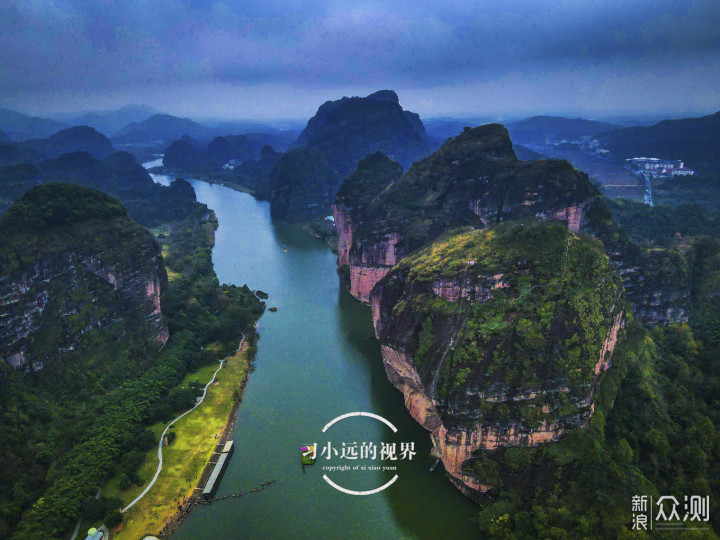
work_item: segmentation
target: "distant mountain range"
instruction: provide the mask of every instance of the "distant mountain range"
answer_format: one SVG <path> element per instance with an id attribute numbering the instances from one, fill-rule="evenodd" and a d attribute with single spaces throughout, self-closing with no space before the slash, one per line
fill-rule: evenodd
<path id="1" fill-rule="evenodd" d="M 0 109 L 0 128 L 12 141 L 22 141 L 30 139 L 47 137 L 69 126 L 67 124 L 45 118 L 33 117 L 8 109 Z"/>
<path id="2" fill-rule="evenodd" d="M 296 138 L 298 132 L 293 130 L 283 131 L 266 124 L 252 123 L 227 123 L 214 127 L 209 127 L 187 118 L 182 118 L 166 114 L 156 114 L 141 122 L 128 124 L 111 137 L 112 143 L 122 146 L 145 146 L 156 147 L 161 151 L 174 141 L 179 140 L 186 135 L 197 141 L 204 146 L 217 137 L 232 135 L 244 135 L 253 141 L 258 143 L 258 148 L 266 144 L 278 149 L 287 149 Z"/>
<path id="3" fill-rule="evenodd" d="M 562 117 L 546 116 L 536 116 L 521 121 L 505 124 L 514 143 L 533 145 L 544 145 L 548 143 L 555 143 L 563 141 L 575 141 L 585 137 L 593 137 L 622 127 L 612 124 L 579 118 L 571 119 Z"/>
<path id="4" fill-rule="evenodd" d="M 402 110 L 393 91 L 381 91 L 364 98 L 345 98 L 324 104 L 300 134 L 298 129 L 280 129 L 264 122 L 250 121 L 223 122 L 219 120 L 201 122 L 158 112 L 155 108 L 144 105 L 130 105 L 114 110 L 58 114 L 45 118 L 31 116 L 7 109 L 0 109 L 0 143 L 31 141 L 24 150 L 3 148 L 0 152 L 3 161 L 7 161 L 9 154 L 17 154 L 21 160 L 33 160 L 27 149 L 47 154 L 47 147 L 37 142 L 72 126 L 88 126 L 107 137 L 118 147 L 147 147 L 161 152 L 171 143 L 187 135 L 205 146 L 215 137 L 244 134 L 259 146 L 270 145 L 276 150 L 284 151 L 294 144 L 299 147 L 314 147 L 324 154 L 333 154 L 328 163 L 342 176 L 349 171 L 366 150 L 357 146 L 359 141 L 342 141 L 350 133 L 359 133 L 371 128 L 400 134 L 407 144 L 424 147 L 423 151 L 393 149 L 395 158 L 406 166 L 415 158 L 437 148 L 443 141 L 460 133 L 465 126 L 473 127 L 492 121 L 491 117 L 431 118 L 421 122 L 418 115 Z M 578 141 L 584 138 L 597 138 L 617 161 L 641 155 L 684 160 L 689 166 L 704 170 L 720 169 L 720 140 L 717 136 L 720 126 L 720 112 L 703 117 L 667 120 L 648 126 L 627 127 L 609 122 L 556 116 L 536 116 L 505 124 L 521 157 L 531 159 L 534 151 L 546 152 L 542 148 L 565 141 Z M 382 115 L 367 105 L 370 101 L 388 108 L 398 107 L 401 112 L 392 125 L 374 122 Z M 347 122 L 361 122 L 355 128 L 333 131 L 338 126 Z M 336 147 L 347 145 L 349 152 L 328 152 L 323 146 Z M 379 135 L 373 137 L 381 147 L 387 137 Z"/>
<path id="5" fill-rule="evenodd" d="M 662 121 L 651 126 L 625 128 L 602 134 L 597 137 L 603 146 L 619 159 L 623 159 L 641 156 L 658 157 L 665 159 L 682 159 L 692 168 L 720 170 L 720 112 L 705 117 Z"/>
<path id="6" fill-rule="evenodd" d="M 0 165 L 14 165 L 22 163 L 36 164 L 47 158 L 56 158 L 63 154 L 79 151 L 86 152 L 99 159 L 105 158 L 114 152 L 113 146 L 108 138 L 91 127 L 85 126 L 78 126 L 59 131 L 48 137 L 28 140 L 16 143 L 10 142 L 0 143 Z"/>
<path id="7" fill-rule="evenodd" d="M 78 151 L 87 152 L 99 159 L 105 158 L 114 152 L 113 146 L 108 138 L 91 127 L 87 126 L 78 126 L 63 130 L 46 138 L 29 140 L 22 143 L 24 147 L 40 152 L 51 159 L 66 153 Z"/>
<path id="8" fill-rule="evenodd" d="M 115 110 L 97 111 L 90 111 L 82 113 L 69 113 L 52 115 L 48 118 L 73 126 L 90 126 L 107 136 L 111 136 L 129 124 L 142 122 L 153 115 L 161 112 L 153 107 L 142 105 L 128 105 Z"/>
<path id="9" fill-rule="evenodd" d="M 212 138 L 214 131 L 187 118 L 181 118 L 166 114 L 156 114 L 140 122 L 134 122 L 121 129 L 112 136 L 112 141 L 118 144 L 167 143 L 186 135 L 196 139 L 203 139 Z"/>

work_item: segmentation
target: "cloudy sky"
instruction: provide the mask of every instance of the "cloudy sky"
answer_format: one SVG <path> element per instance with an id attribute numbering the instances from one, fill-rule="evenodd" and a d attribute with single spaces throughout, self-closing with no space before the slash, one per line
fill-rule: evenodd
<path id="1" fill-rule="evenodd" d="M 145 103 L 171 113 L 199 117 L 258 118 L 308 118 L 323 101 L 346 95 L 364 95 L 380 88 L 396 89 L 404 106 L 425 116 L 454 115 L 489 115 L 498 117 L 542 113 L 581 114 L 592 117 L 628 113 L 696 113 L 720 110 L 720 0 L 621 0 L 385 0 L 376 2 L 361 0 L 237 0 L 233 1 L 181 0 L 112 1 L 108 0 L 0 0 L 0 105 L 38 114 Z"/>

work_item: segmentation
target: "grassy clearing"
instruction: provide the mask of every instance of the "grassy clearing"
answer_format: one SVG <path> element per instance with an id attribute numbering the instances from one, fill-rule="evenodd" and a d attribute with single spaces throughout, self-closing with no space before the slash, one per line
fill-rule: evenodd
<path id="1" fill-rule="evenodd" d="M 177 435 L 172 445 L 163 448 L 163 469 L 154 486 L 137 504 L 124 515 L 125 519 L 121 529 L 113 533 L 113 539 L 136 540 L 146 534 L 157 533 L 163 526 L 166 520 L 175 513 L 179 501 L 192 495 L 198 480 L 216 445 L 215 435 L 222 432 L 233 404 L 234 397 L 248 371 L 247 342 L 242 351 L 228 358 L 215 383 L 209 387 L 205 400 L 198 408 L 177 422 L 173 429 Z M 133 486 L 125 490 L 119 490 L 116 477 L 109 481 L 101 490 L 105 496 L 119 496 L 126 503 L 134 499 L 151 479 L 157 467 L 157 447 L 147 452 L 145 461 L 138 471 L 139 476 L 147 481 L 144 486 Z M 215 364 L 200 369 L 194 373 L 187 375 L 181 386 L 194 382 L 208 382 L 217 368 Z M 164 424 L 156 424 L 150 428 L 159 436 L 164 428 Z"/>

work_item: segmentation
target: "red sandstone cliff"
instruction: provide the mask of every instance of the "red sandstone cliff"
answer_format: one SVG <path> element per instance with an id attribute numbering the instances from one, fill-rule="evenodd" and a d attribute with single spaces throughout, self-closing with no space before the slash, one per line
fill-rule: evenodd
<path id="1" fill-rule="evenodd" d="M 508 350 L 504 365 L 520 362 L 536 353 L 501 349 L 496 345 L 504 339 L 500 334 L 482 340 L 483 332 L 463 334 L 458 328 L 482 328 L 484 304 L 495 313 L 504 298 L 518 298 L 521 285 L 538 272 L 530 256 L 507 259 L 507 272 L 500 272 L 479 260 L 450 275 L 440 269 L 436 278 L 428 278 L 426 264 L 442 259 L 450 266 L 446 251 L 432 246 L 398 266 L 371 291 L 370 304 L 376 335 L 380 342 L 384 365 L 389 381 L 403 393 L 408 411 L 432 436 L 437 453 L 452 481 L 468 495 L 489 489 L 480 479 L 465 473 L 462 465 L 477 451 L 512 446 L 533 446 L 554 441 L 569 431 L 586 427 L 594 411 L 593 399 L 600 375 L 609 368 L 620 329 L 624 326 L 624 313 L 619 307 L 620 281 L 611 268 L 609 261 L 591 241 L 569 235 L 569 258 L 589 257 L 588 268 L 597 272 L 592 279 L 605 280 L 608 287 L 596 296 L 585 276 L 576 278 L 587 290 L 581 304 L 594 300 L 596 317 L 604 321 L 591 336 L 579 328 L 573 309 L 557 304 L 554 322 L 543 336 L 549 351 L 556 351 L 557 359 L 547 363 L 540 355 L 531 360 L 525 383 L 507 382 L 493 372 L 492 356 L 503 350 Z M 462 339 L 478 344 L 464 350 L 477 353 L 462 365 L 470 374 L 450 391 L 438 382 L 438 372 L 445 378 L 449 363 L 458 364 L 463 356 L 450 359 L 455 350 L 463 347 Z M 588 344 L 582 348 L 581 377 L 568 377 L 569 372 L 554 367 L 565 362 L 567 335 L 575 333 Z M 532 311 L 524 312 L 516 303 L 504 317 L 516 327 L 506 335 L 508 343 L 523 343 L 516 335 L 525 320 L 536 320 L 537 314 Z M 432 343 L 423 354 L 419 345 L 428 319 L 432 329 Z M 477 232 L 448 240 L 446 244 L 478 243 Z M 560 238 L 553 247 L 562 263 L 564 241 Z M 455 316 L 454 305 L 470 315 L 463 319 Z M 492 416 L 501 406 L 505 408 L 504 417 Z M 562 264 L 552 271 L 563 277 Z M 530 421 L 526 415 L 528 410 L 535 411 Z M 442 299 L 445 303 L 438 304 L 433 298 Z"/>

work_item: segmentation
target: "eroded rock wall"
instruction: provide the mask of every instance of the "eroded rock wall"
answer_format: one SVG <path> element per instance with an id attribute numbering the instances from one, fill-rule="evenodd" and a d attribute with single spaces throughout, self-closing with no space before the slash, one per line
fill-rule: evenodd
<path id="1" fill-rule="evenodd" d="M 403 393 L 406 407 L 415 420 L 431 433 L 437 453 L 454 484 L 471 497 L 492 487 L 463 471 L 463 465 L 476 451 L 512 447 L 530 447 L 555 441 L 569 431 L 586 428 L 594 412 L 594 396 L 602 373 L 611 367 L 613 353 L 625 320 L 621 297 L 621 280 L 612 269 L 609 261 L 596 244 L 567 232 L 568 243 L 553 225 L 547 235 L 557 235 L 549 248 L 555 252 L 548 257 L 561 262 L 567 249 L 569 260 L 587 259 L 587 269 L 598 273 L 588 277 L 583 268 L 573 280 L 572 291 L 581 285 L 585 291 L 578 307 L 594 302 L 598 323 L 587 327 L 575 321 L 581 316 L 565 304 L 549 304 L 551 297 L 540 296 L 530 301 L 526 310 L 518 299 L 534 290 L 542 296 L 557 277 L 568 278 L 561 265 L 547 273 L 543 255 L 523 255 L 522 244 L 515 244 L 516 253 L 492 262 L 479 261 L 469 250 L 470 261 L 448 275 L 446 268 L 453 264 L 446 256 L 460 245 L 477 246 L 483 241 L 481 231 L 447 241 L 448 247 L 427 249 L 407 259 L 377 284 L 370 294 L 371 312 L 388 380 Z M 515 343 L 522 349 L 526 342 L 520 337 L 540 314 L 533 309 L 542 304 L 555 312 L 544 333 L 531 339 L 543 339 L 542 354 L 516 349 Z M 524 380 L 518 382 L 511 365 L 525 362 L 527 356 L 532 359 L 522 369 Z M 504 335 L 492 329 L 503 321 L 512 327 Z M 596 293 L 592 287 L 604 277 L 608 287 Z M 582 349 L 570 353 L 566 344 L 584 342 Z M 428 265 L 438 262 L 438 276 L 432 279 Z M 497 375 L 498 365 L 515 375 Z M 505 340 L 511 345 L 505 352 L 497 344 Z M 476 328 L 461 338 L 460 328 Z M 494 245 L 489 245 L 477 253 L 493 252 Z M 505 355 L 499 364 L 493 363 L 498 354 Z M 454 357 L 456 349 L 464 347 L 464 353 Z M 485 236 L 485 243 L 493 238 L 492 231 Z M 502 316 L 503 306 L 513 306 Z M 546 354 L 557 354 L 556 358 L 545 359 Z M 484 310 L 498 315 L 485 317 Z M 549 282 L 539 281 L 544 273 Z M 578 367 L 562 367 L 570 362 Z M 504 265 L 508 271 L 497 271 Z"/>
<path id="2" fill-rule="evenodd" d="M 167 285 L 167 277 L 159 247 L 150 234 L 126 218 L 118 218 L 103 225 L 87 224 L 49 235 L 45 246 L 34 253 L 35 261 L 0 277 L 0 356 L 17 369 L 38 370 L 47 362 L 62 354 L 79 348 L 84 335 L 96 330 L 122 326 L 125 332 L 137 335 L 139 339 L 157 343 L 158 348 L 169 338 L 167 325 L 162 309 L 162 298 Z M 57 249 L 67 241 L 68 249 Z M 128 239 L 128 227 L 133 231 Z"/>

